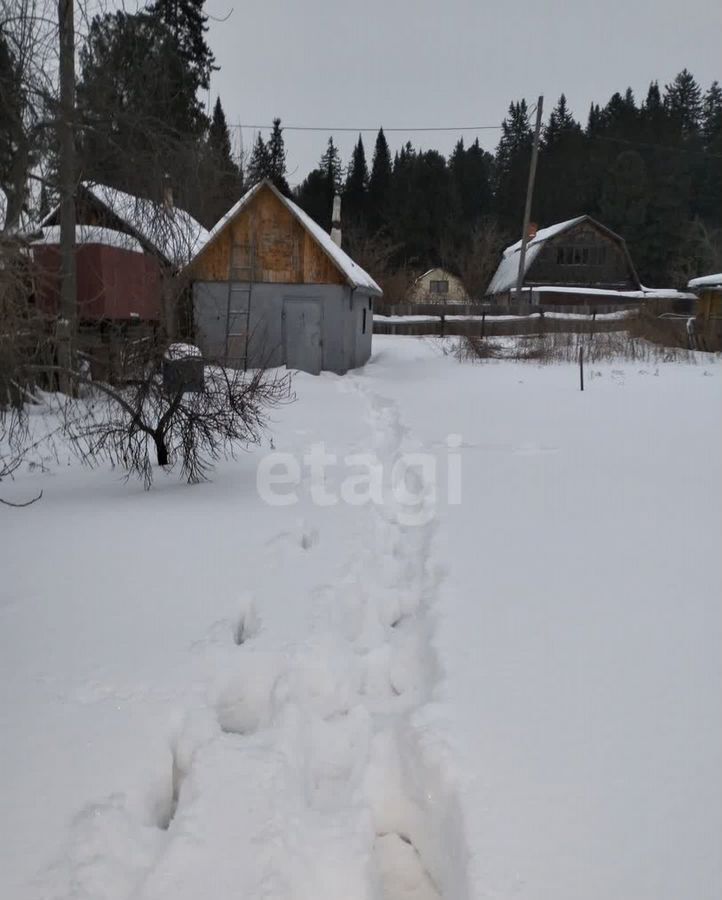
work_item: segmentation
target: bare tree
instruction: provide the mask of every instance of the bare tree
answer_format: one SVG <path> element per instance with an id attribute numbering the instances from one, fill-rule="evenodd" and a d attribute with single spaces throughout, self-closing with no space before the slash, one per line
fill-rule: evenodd
<path id="1" fill-rule="evenodd" d="M 222 457 L 233 457 L 239 449 L 259 443 L 267 427 L 269 410 L 293 399 L 289 374 L 273 370 L 258 369 L 246 372 L 215 366 L 203 366 L 195 348 L 176 344 L 162 354 L 156 351 L 140 365 L 140 369 L 120 386 L 90 381 L 82 374 L 76 372 L 84 397 L 78 400 L 65 399 L 61 410 L 65 434 L 83 462 L 91 465 L 106 460 L 143 479 L 146 489 L 151 486 L 153 478 L 153 457 L 158 466 L 171 467 L 179 463 L 182 476 L 190 483 L 204 480 L 212 464 Z M 195 371 L 190 380 L 202 379 L 202 385 L 187 382 L 188 363 Z"/>
<path id="2" fill-rule="evenodd" d="M 362 228 L 351 227 L 344 230 L 344 248 L 360 266 L 369 272 L 383 290 L 383 298 L 381 302 L 383 306 L 392 306 L 404 303 L 413 280 L 411 272 L 404 266 L 398 266 L 393 262 L 401 246 L 396 243 L 383 231 L 369 236 Z"/>
<path id="3" fill-rule="evenodd" d="M 454 262 L 467 292 L 472 301 L 481 301 L 498 263 L 504 243 L 503 236 L 495 222 L 485 222 L 475 227 L 463 249 L 455 254 Z"/>

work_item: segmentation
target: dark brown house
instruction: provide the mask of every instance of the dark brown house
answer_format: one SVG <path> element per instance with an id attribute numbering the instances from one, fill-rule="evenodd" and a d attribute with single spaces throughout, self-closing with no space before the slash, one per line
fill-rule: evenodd
<path id="1" fill-rule="evenodd" d="M 611 304 L 617 301 L 632 301 L 642 299 L 645 294 L 623 238 L 586 214 L 534 232 L 528 240 L 523 281 L 523 299 L 533 304 L 570 305 Z M 503 303 L 511 300 L 515 292 L 520 256 L 521 240 L 505 250 L 501 261 L 487 289 L 487 296 L 495 302 Z"/>

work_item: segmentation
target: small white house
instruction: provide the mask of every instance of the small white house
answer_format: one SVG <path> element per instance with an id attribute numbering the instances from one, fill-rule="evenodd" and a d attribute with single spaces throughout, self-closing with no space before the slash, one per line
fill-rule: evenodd
<path id="1" fill-rule="evenodd" d="M 410 290 L 410 301 L 418 303 L 454 303 L 465 304 L 469 302 L 469 297 L 460 278 L 444 269 L 437 267 L 429 270 L 417 278 Z"/>

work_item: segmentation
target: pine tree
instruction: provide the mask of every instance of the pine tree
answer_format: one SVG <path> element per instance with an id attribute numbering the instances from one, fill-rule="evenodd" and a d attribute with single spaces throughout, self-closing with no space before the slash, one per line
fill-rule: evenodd
<path id="1" fill-rule="evenodd" d="M 388 206 L 390 195 L 392 172 L 391 157 L 387 141 L 382 128 L 378 132 L 376 140 L 368 189 L 369 224 L 371 231 L 377 231 L 386 223 L 388 215 Z"/>
<path id="2" fill-rule="evenodd" d="M 671 84 L 665 86 L 664 105 L 674 120 L 682 137 L 688 137 L 696 135 L 699 131 L 702 114 L 702 94 L 701 89 L 691 73 L 685 68 L 675 78 Z"/>
<path id="3" fill-rule="evenodd" d="M 343 219 L 359 228 L 365 223 L 367 195 L 369 176 L 364 146 L 360 133 L 358 141 L 354 148 L 347 174 L 343 197 Z"/>
<path id="4" fill-rule="evenodd" d="M 256 139 L 248 166 L 247 173 L 247 187 L 251 187 L 261 181 L 267 178 L 271 178 L 271 163 L 267 144 L 263 139 L 260 133 L 258 133 Z"/>
<path id="5" fill-rule="evenodd" d="M 203 12 L 204 0 L 158 0 L 147 8 L 149 14 L 163 24 L 174 38 L 178 54 L 184 66 L 192 75 L 198 87 L 207 90 L 210 84 L 211 71 L 218 69 L 214 65 L 214 56 L 205 39 L 208 17 Z"/>
<path id="6" fill-rule="evenodd" d="M 290 195 L 290 189 L 286 179 L 286 153 L 280 118 L 274 118 L 272 131 L 267 144 L 268 162 L 268 176 L 279 191 L 286 195 Z"/>

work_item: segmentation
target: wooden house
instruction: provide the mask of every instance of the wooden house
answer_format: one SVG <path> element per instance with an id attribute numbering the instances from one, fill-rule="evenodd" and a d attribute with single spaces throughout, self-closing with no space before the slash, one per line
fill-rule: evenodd
<path id="1" fill-rule="evenodd" d="M 313 373 L 328 370 L 341 373 L 363 364 L 370 356 L 373 325 L 373 298 L 382 295 L 379 287 L 314 220 L 268 181 L 262 181 L 246 193 L 214 227 L 183 273 L 192 283 L 195 340 L 208 358 L 239 366 L 282 365 Z"/>
<path id="2" fill-rule="evenodd" d="M 468 295 L 461 279 L 452 273 L 440 267 L 436 267 L 429 270 L 417 278 L 411 288 L 409 294 L 410 301 L 416 303 L 454 303 L 465 304 L 469 302 Z"/>
<path id="3" fill-rule="evenodd" d="M 640 299 L 643 289 L 623 238 L 586 214 L 576 218 L 533 232 L 528 239 L 523 279 L 523 299 L 535 305 L 584 306 L 608 305 Z M 495 303 L 509 303 L 515 296 L 521 245 L 520 241 L 504 250 L 502 259 L 487 289 L 487 296 Z"/>

